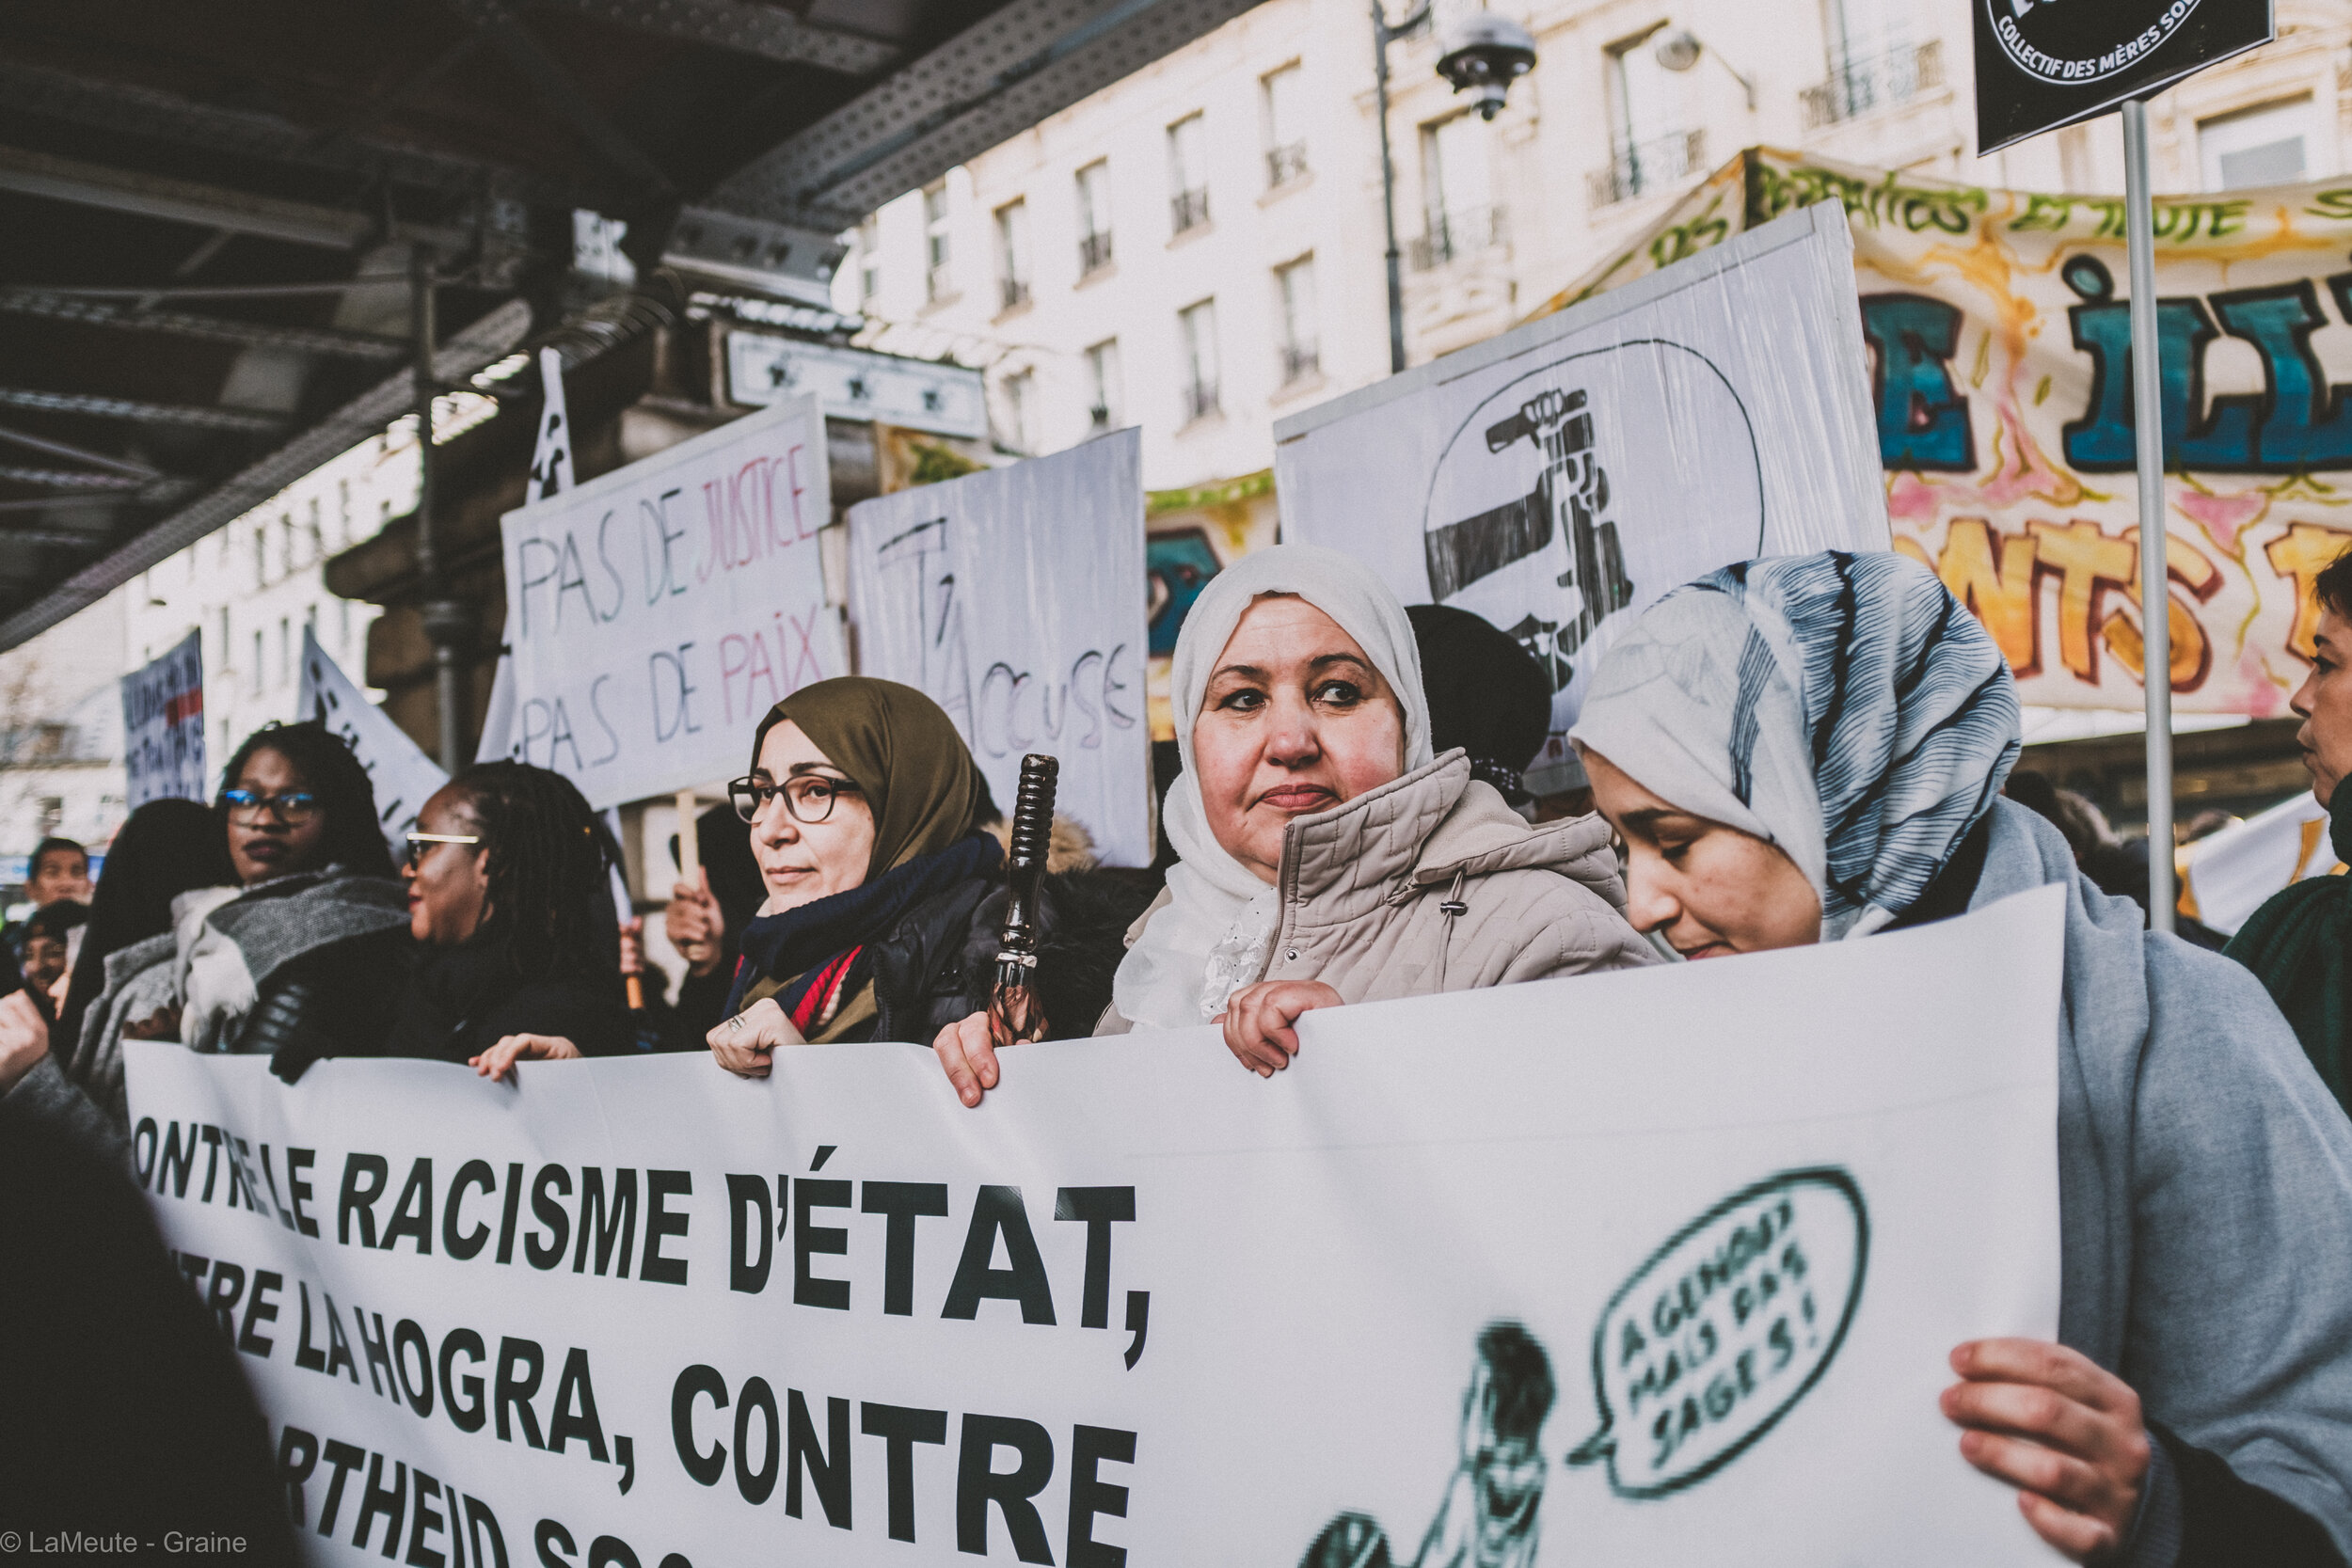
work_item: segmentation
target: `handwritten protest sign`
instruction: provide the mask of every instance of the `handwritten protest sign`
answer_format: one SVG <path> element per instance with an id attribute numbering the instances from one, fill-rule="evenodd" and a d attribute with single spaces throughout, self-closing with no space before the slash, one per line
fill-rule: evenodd
<path id="1" fill-rule="evenodd" d="M 447 781 L 448 775 L 410 739 L 318 645 L 314 627 L 305 625 L 296 707 L 300 716 L 322 722 L 349 745 L 370 776 L 379 825 L 396 857 L 405 851 L 405 834 L 416 828 L 418 814 L 427 799 Z"/>
<path id="2" fill-rule="evenodd" d="M 202 800 L 209 797 L 203 719 L 203 680 L 200 633 L 192 630 L 179 644 L 141 669 L 119 678 L 125 731 L 124 747 L 128 806 L 133 810 L 155 799 L 175 798 Z"/>
<path id="3" fill-rule="evenodd" d="M 1060 759 L 1059 810 L 1088 827 L 1105 863 L 1144 866 L 1152 862 L 1150 735 L 1146 705 L 1147 586 L 1138 432 L 1131 428 L 1066 451 L 865 501 L 850 509 L 850 607 L 858 630 L 860 672 L 918 687 L 942 704 L 970 745 L 1000 806 L 1009 810 L 1024 754 L 1048 752 Z"/>
<path id="4" fill-rule="evenodd" d="M 443 1063 L 328 1060 L 289 1087 L 262 1060 L 127 1043 L 135 1168 L 183 1268 L 243 1354 L 314 1561 L 378 1562 L 384 1541 L 467 1564 L 780 1560 L 850 1564 L 1356 1562 L 1532 1561 L 1539 1532 L 1572 1541 L 1577 1560 L 1725 1566 L 1946 1560 L 1987 1568 L 2050 1562 L 2005 1488 L 1968 1467 L 1937 1402 L 1952 1345 L 1978 1335 L 2055 1336 L 2059 1291 L 2055 1122 L 2064 890 L 2045 888 L 1955 921 L 1837 945 L 1309 1013 L 1298 1063 L 1269 1082 L 1237 1071 L 1215 1030 L 1019 1047 L 983 1108 L 962 1110 L 926 1048 L 878 1044 L 792 1049 L 756 1083 L 682 1057 L 528 1064 L 504 1086 Z"/>
<path id="5" fill-rule="evenodd" d="M 1538 793 L 1581 782 L 1565 739 L 1594 667 L 1613 638 L 1661 594 L 1728 562 L 1823 548 L 1886 549 L 1890 544 L 1870 404 L 1870 372 L 1852 286 L 1852 244 L 1836 210 L 1795 215 L 1641 282 L 1278 422 L 1277 475 L 1284 538 L 1341 547 L 1372 562 L 1406 603 L 1449 603 L 1483 615 L 1529 648 L 1553 686 L 1552 736 L 1528 778 Z"/>
<path id="6" fill-rule="evenodd" d="M 757 717 L 799 687 L 848 673 L 838 618 L 826 602 L 816 534 L 831 518 L 823 422 L 813 399 L 802 397 L 773 406 L 502 518 L 512 710 L 505 754 L 564 773 L 600 808 L 742 772 Z"/>

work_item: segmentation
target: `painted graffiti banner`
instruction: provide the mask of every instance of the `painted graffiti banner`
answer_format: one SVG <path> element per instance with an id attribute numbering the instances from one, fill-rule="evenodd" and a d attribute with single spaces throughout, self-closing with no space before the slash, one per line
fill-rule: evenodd
<path id="1" fill-rule="evenodd" d="M 1547 670 L 1554 691 L 1551 737 L 1528 780 L 1538 793 L 1582 782 L 1564 741 L 1597 660 L 1614 636 L 1661 594 L 1730 561 L 1828 547 L 1885 549 L 1888 539 L 1870 420 L 1867 367 L 1855 313 L 1847 228 L 1831 214 L 1799 215 L 1607 297 L 1539 321 L 1277 423 L 1277 475 L 1284 538 L 1340 547 L 1373 563 L 1406 603 L 1445 602 L 1481 614 L 1522 642 Z"/>
<path id="2" fill-rule="evenodd" d="M 2028 704 L 2141 708 L 2141 630 L 2123 202 L 2122 198 L 2004 192 L 1753 149 L 1706 182 L 1648 234 L 1552 306 L 1608 290 L 1793 209 L 1835 198 L 1845 205 L 1853 235 L 1856 279 L 1874 370 L 1878 442 L 1897 546 L 1930 562 L 2001 642 Z M 2352 318 L 2352 182 L 2155 198 L 2174 705 L 2186 710 L 2280 716 L 2307 672 L 2317 616 L 2312 578 L 2352 541 L 2352 405 L 2344 394 L 2352 368 L 2331 343 Z"/>
<path id="3" fill-rule="evenodd" d="M 119 680 L 125 735 L 126 805 L 132 810 L 155 799 L 177 798 L 202 800 L 209 799 L 203 717 L 203 679 L 200 633 L 192 631 L 168 652 Z"/>
<path id="4" fill-rule="evenodd" d="M 771 1080 L 738 1081 L 698 1056 L 527 1064 L 503 1086 L 436 1062 L 326 1061 L 288 1086 L 262 1060 L 128 1046 L 135 1168 L 182 1269 L 237 1347 L 267 1417 L 297 1526 L 314 1562 L 445 1561 L 448 1568 L 1021 1562 L 1089 1567 L 1536 1560 L 1795 1568 L 1829 1562 L 2049 1563 L 2007 1489 L 1971 1469 L 1938 1405 L 1952 1345 L 1979 1335 L 2055 1335 L 2059 1284 L 2055 1128 L 2063 896 L 2050 887 L 1961 919 L 1854 943 L 1310 1013 L 1298 1065 L 1269 1082 L 1238 1071 L 1214 1030 L 1019 1047 L 982 1109 L 961 1109 L 927 1048 L 880 1044 L 784 1050 Z"/>
<path id="5" fill-rule="evenodd" d="M 800 686 L 849 673 L 838 614 L 826 601 L 817 532 L 831 520 L 824 421 L 812 397 L 781 403 L 502 518 L 510 714 L 504 754 L 566 774 L 598 808 L 662 794 L 741 772 L 755 719 Z"/>
<path id="6" fill-rule="evenodd" d="M 849 509 L 849 598 L 857 631 L 858 673 L 902 682 L 930 694 L 957 723 L 1003 810 L 1010 811 L 1024 755 L 1046 752 L 1059 758 L 1058 811 L 1087 827 L 1105 864 L 1148 866 L 1153 856 L 1149 724 L 1146 705 L 1146 571 L 1139 432 L 1129 428 L 1058 453 L 880 497 Z"/>

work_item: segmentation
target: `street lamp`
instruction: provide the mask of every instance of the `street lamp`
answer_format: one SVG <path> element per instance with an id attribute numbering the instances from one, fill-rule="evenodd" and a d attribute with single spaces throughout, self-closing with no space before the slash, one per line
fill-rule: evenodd
<path id="1" fill-rule="evenodd" d="M 1447 23 L 1436 69 L 1459 93 L 1471 92 L 1475 110 L 1489 122 L 1502 111 L 1510 82 L 1530 71 L 1537 59 L 1534 38 L 1525 27 L 1509 18 L 1479 8 Z M 1387 246 L 1386 254 L 1391 374 L 1403 372 L 1406 364 L 1400 253 L 1395 225 L 1393 164 L 1388 123 L 1389 44 L 1419 27 L 1430 15 L 1434 0 L 1422 0 L 1402 23 L 1389 24 L 1381 0 L 1370 0 L 1375 45 L 1375 74 Z"/>
<path id="2" fill-rule="evenodd" d="M 1677 73 L 1690 71 L 1707 50 L 1696 35 L 1686 28 L 1669 27 L 1661 31 L 1653 51 L 1656 61 L 1664 70 Z M 1713 55 L 1744 89 L 1748 107 L 1752 112 L 1757 108 L 1756 79 L 1736 70 L 1718 51 Z"/>

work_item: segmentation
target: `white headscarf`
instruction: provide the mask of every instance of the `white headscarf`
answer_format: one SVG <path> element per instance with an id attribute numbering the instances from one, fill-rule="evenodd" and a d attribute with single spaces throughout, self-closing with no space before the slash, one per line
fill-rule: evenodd
<path id="1" fill-rule="evenodd" d="M 1992 638 L 1926 567 L 1896 552 L 1828 552 L 1756 561 L 1724 568 L 1662 596 L 1613 643 L 1597 670 L 1571 738 L 1593 749 L 1669 803 L 1776 844 L 1805 875 L 1822 900 L 1822 941 L 1871 934 L 1911 910 L 1991 806 L 2020 750 L 2020 708 L 2007 663 Z"/>
<path id="2" fill-rule="evenodd" d="M 1416 640 L 1400 600 L 1368 567 L 1337 550 L 1292 543 L 1257 551 L 1215 576 L 1190 608 L 1173 655 L 1169 694 L 1183 768 L 1167 798 L 1163 819 L 1180 861 L 1167 876 L 1172 902 L 1152 916 L 1114 978 L 1114 1007 L 1139 1028 L 1196 1027 L 1221 1014 L 1232 992 L 1259 974 L 1279 913 L 1276 890 L 1221 847 L 1209 825 L 1198 781 L 1192 732 L 1211 676 L 1245 611 L 1263 594 L 1294 594 L 1325 612 L 1355 640 L 1394 691 L 1404 714 L 1405 772 L 1432 762 L 1429 720 Z"/>

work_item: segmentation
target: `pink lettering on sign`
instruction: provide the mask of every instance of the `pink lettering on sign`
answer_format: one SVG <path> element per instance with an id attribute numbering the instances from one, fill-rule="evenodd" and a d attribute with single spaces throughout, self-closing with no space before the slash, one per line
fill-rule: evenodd
<path id="1" fill-rule="evenodd" d="M 735 472 L 703 482 L 702 488 L 708 523 L 708 542 L 697 572 L 697 581 L 707 581 L 714 572 L 730 572 L 770 558 L 798 543 L 814 537 L 816 531 L 804 510 L 805 487 L 800 477 L 801 447 L 794 445 L 779 456 L 758 456 L 746 461 Z"/>

